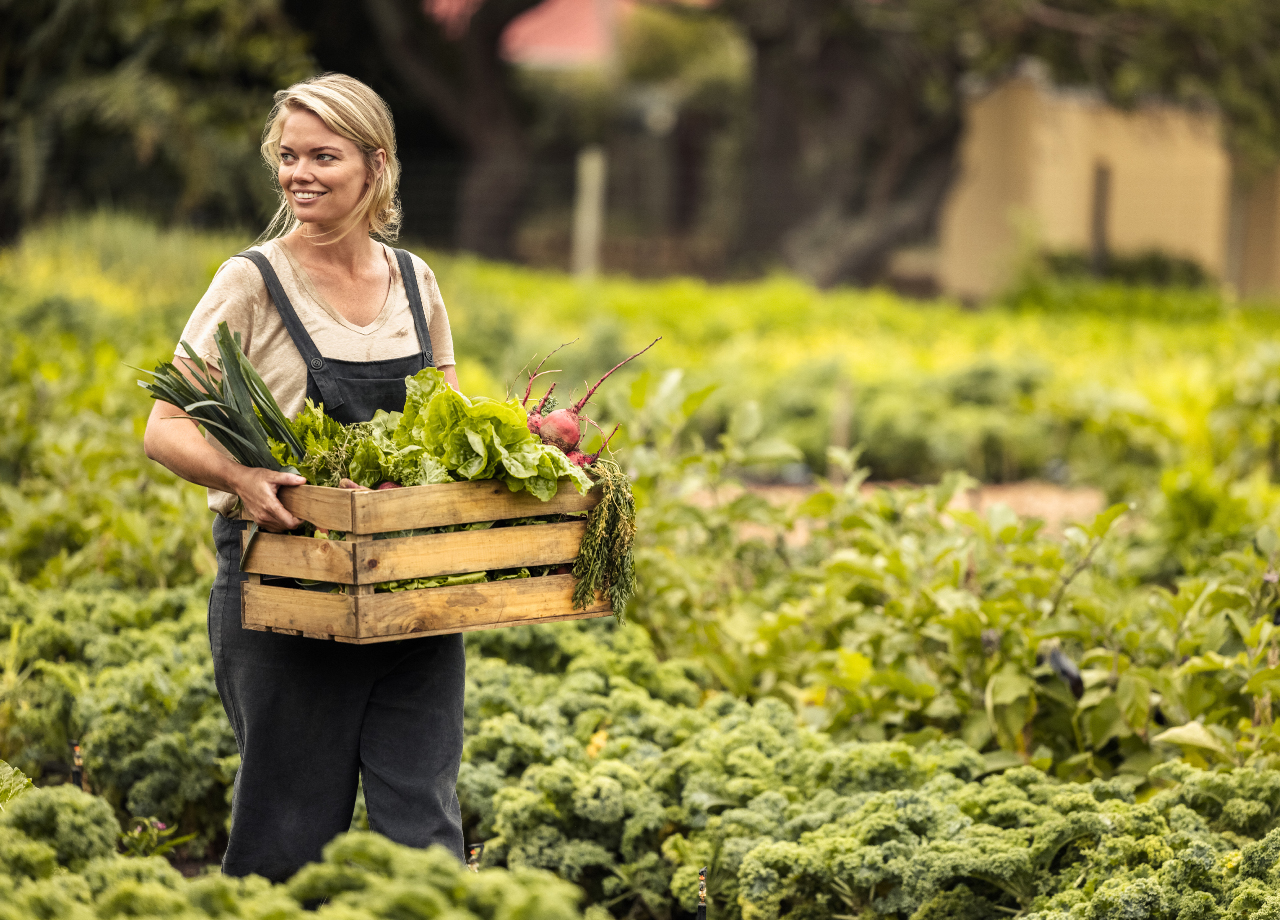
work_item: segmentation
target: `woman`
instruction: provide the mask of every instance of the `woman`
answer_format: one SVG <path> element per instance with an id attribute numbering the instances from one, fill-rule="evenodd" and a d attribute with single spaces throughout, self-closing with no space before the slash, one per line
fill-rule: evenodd
<path id="1" fill-rule="evenodd" d="M 460 634 L 360 646 L 247 630 L 241 626 L 240 538 L 248 519 L 273 532 L 301 525 L 276 497 L 279 486 L 304 483 L 300 476 L 239 466 L 174 406 L 157 402 L 143 439 L 147 455 L 183 478 L 208 488 L 219 567 L 208 610 L 216 683 L 242 758 L 235 785 L 225 873 L 281 880 L 320 856 L 323 845 L 349 826 L 361 777 L 372 828 L 399 842 L 422 847 L 438 842 L 463 858 L 460 812 L 455 788 L 462 746 L 464 659 Z M 261 244 L 223 264 L 187 324 L 181 340 L 206 359 L 218 356 L 214 335 L 221 320 L 241 335 L 243 348 L 286 414 L 294 417 L 309 397 L 343 423 L 366 421 L 378 410 L 402 410 L 405 398 L 403 378 L 433 364 L 457 387 L 448 317 L 433 275 L 423 261 L 371 238 L 394 238 L 400 218 L 396 197 L 399 172 L 391 115 L 380 96 L 354 78 L 328 73 L 279 92 L 264 134 L 262 154 L 278 175 L 282 203 Z M 176 361 L 191 364 L 181 345 Z"/>

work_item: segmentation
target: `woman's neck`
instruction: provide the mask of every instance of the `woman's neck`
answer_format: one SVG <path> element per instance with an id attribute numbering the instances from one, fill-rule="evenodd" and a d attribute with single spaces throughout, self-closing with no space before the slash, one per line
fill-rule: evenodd
<path id="1" fill-rule="evenodd" d="M 322 265 L 329 269 L 354 276 L 358 275 L 362 266 L 376 253 L 377 244 L 370 238 L 367 227 L 353 228 L 336 241 L 326 242 L 331 236 L 321 228 L 309 233 L 309 225 L 304 224 L 281 239 L 303 264 Z"/>

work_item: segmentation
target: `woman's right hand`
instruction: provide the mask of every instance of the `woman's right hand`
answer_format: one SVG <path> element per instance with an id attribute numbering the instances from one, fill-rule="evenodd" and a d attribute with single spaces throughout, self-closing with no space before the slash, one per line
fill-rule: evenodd
<path id="1" fill-rule="evenodd" d="M 306 484 L 305 478 L 297 474 L 240 466 L 234 490 L 241 500 L 243 516 L 257 523 L 261 529 L 271 532 L 282 532 L 292 530 L 304 523 L 284 507 L 278 496 L 279 487 Z"/>

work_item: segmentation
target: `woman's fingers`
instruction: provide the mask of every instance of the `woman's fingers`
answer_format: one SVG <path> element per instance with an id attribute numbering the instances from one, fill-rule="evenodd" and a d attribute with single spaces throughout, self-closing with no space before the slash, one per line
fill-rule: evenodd
<path id="1" fill-rule="evenodd" d="M 278 487 L 305 484 L 305 478 L 293 473 L 257 469 L 249 473 L 249 480 L 240 494 L 246 513 L 264 529 L 273 532 L 292 530 L 304 523 L 284 507 L 278 496 Z"/>

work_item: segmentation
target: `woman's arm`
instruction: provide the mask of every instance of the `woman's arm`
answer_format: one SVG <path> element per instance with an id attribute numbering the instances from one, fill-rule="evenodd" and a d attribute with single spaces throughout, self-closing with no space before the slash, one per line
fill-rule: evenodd
<path id="1" fill-rule="evenodd" d="M 303 523 L 280 504 L 277 493 L 279 486 L 304 484 L 306 480 L 298 475 L 244 466 L 219 452 L 204 439 L 195 423 L 187 418 L 181 408 L 156 400 L 148 420 L 143 444 L 146 455 L 187 481 L 240 496 L 245 515 L 268 531 L 284 531 L 299 527 Z M 176 358 L 175 363 L 185 371 L 190 365 L 186 358 Z"/>
<path id="2" fill-rule="evenodd" d="M 446 381 L 453 389 L 459 393 L 461 392 L 456 372 L 456 366 L 451 364 L 438 367 Z"/>

